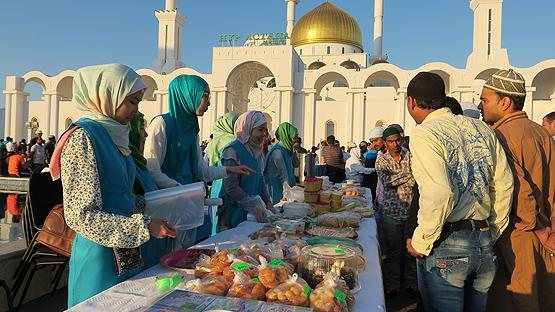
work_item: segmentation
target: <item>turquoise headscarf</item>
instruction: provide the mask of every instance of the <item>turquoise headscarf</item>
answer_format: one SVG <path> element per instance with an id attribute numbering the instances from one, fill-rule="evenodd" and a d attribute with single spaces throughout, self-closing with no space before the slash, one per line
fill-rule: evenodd
<path id="1" fill-rule="evenodd" d="M 275 133 L 276 137 L 280 142 L 281 145 L 290 152 L 292 153 L 292 149 L 294 142 L 295 137 L 297 137 L 298 133 L 298 131 L 296 127 L 287 122 L 284 122 L 279 125 Z"/>
<path id="2" fill-rule="evenodd" d="M 129 137 L 129 129 L 127 124 L 121 124 L 114 119 L 116 110 L 120 107 L 126 97 L 143 89 L 147 89 L 140 76 L 132 69 L 124 65 L 118 64 L 108 64 L 85 67 L 78 70 L 73 82 L 73 101 L 82 116 L 97 122 L 105 128 L 113 141 L 121 152 L 126 156 L 132 154 L 128 147 Z"/>
<path id="3" fill-rule="evenodd" d="M 166 154 L 177 155 L 188 155 L 191 161 L 193 174 L 194 178 L 198 176 L 198 159 L 196 142 L 199 131 L 199 125 L 196 111 L 199 106 L 205 90 L 208 85 L 204 79 L 195 75 L 181 75 L 172 80 L 169 86 L 169 115 L 174 121 L 169 132 L 171 136 L 167 138 L 167 147 Z M 170 157 L 168 165 L 171 168 L 179 167 L 184 159 L 180 157 Z"/>
<path id="4" fill-rule="evenodd" d="M 234 112 L 230 112 L 221 116 L 216 120 L 213 131 L 213 137 L 212 141 L 208 144 L 205 151 L 208 155 L 210 161 L 209 165 L 214 166 L 219 160 L 219 155 L 223 148 L 231 142 L 235 140 L 234 129 L 234 125 L 238 117 L 238 114 Z"/>

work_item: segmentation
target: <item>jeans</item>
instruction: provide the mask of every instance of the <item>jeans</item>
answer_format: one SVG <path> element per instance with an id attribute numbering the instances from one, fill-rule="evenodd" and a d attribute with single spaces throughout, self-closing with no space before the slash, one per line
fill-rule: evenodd
<path id="1" fill-rule="evenodd" d="M 410 255 L 406 250 L 405 235 L 404 231 L 406 221 L 402 221 L 394 219 L 382 213 L 381 218 L 383 238 L 382 237 L 383 251 L 386 257 L 384 261 L 384 280 L 387 287 L 394 288 L 401 288 L 403 281 L 406 287 L 407 286 L 416 282 L 416 265 L 415 258 Z"/>
<path id="2" fill-rule="evenodd" d="M 417 260 L 418 282 L 424 305 L 425 311 L 447 311 L 451 312 L 464 311 L 480 312 L 486 309 L 487 294 L 494 278 L 496 269 L 491 232 L 488 230 L 484 231 L 476 230 L 459 230 L 461 231 L 448 232 L 444 231 L 436 242 L 429 256 Z"/>

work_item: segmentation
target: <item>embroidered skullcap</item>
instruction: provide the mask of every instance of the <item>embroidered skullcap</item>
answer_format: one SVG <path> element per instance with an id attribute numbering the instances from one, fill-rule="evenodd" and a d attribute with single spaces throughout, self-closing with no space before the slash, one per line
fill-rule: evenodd
<path id="1" fill-rule="evenodd" d="M 383 137 L 384 141 L 388 137 L 392 135 L 400 135 L 400 134 L 397 128 L 393 127 L 389 127 L 385 129 L 383 133 Z"/>
<path id="2" fill-rule="evenodd" d="M 500 70 L 493 74 L 485 83 L 484 87 L 497 91 L 501 93 L 509 95 L 522 96 L 526 96 L 525 81 L 522 75 L 516 72 L 512 68 L 507 70 Z"/>
<path id="3" fill-rule="evenodd" d="M 382 137 L 384 129 L 383 127 L 379 126 L 372 129 L 369 134 L 369 140 Z"/>

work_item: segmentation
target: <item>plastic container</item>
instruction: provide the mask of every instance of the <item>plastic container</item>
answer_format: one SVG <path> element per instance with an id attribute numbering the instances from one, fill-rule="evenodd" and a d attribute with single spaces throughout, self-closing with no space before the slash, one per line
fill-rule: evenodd
<path id="1" fill-rule="evenodd" d="M 282 216 L 285 218 L 294 219 L 301 219 L 307 217 L 308 214 L 310 209 L 310 205 L 306 203 L 287 203 L 283 204 L 283 212 Z"/>
<path id="2" fill-rule="evenodd" d="M 287 201 L 299 202 L 303 202 L 304 198 L 304 190 L 303 188 L 298 186 L 294 186 L 294 187 L 286 189 L 284 192 L 284 196 Z"/>
<path id="3" fill-rule="evenodd" d="M 322 245 L 308 246 L 302 249 L 302 253 L 298 265 L 298 273 L 313 288 L 323 281 L 326 273 L 333 272 L 340 276 L 351 290 L 357 290 L 361 288 L 358 282 L 359 264 L 358 253 L 350 247 L 327 244 Z"/>
<path id="4" fill-rule="evenodd" d="M 327 213 L 331 211 L 330 203 L 327 203 L 317 202 L 315 203 L 311 203 L 311 206 L 315 209 L 316 213 L 316 215 L 319 215 Z"/>
<path id="5" fill-rule="evenodd" d="M 320 194 L 317 190 L 317 192 L 311 192 L 305 191 L 304 194 L 304 202 L 307 203 L 314 203 L 319 201 L 319 198 Z"/>
<path id="6" fill-rule="evenodd" d="M 322 191 L 320 194 L 320 202 L 326 203 L 330 203 L 331 199 L 331 192 L 327 191 Z"/>
<path id="7" fill-rule="evenodd" d="M 305 192 L 317 192 L 321 190 L 322 189 L 323 181 L 322 179 L 318 178 L 306 178 L 304 182 Z"/>

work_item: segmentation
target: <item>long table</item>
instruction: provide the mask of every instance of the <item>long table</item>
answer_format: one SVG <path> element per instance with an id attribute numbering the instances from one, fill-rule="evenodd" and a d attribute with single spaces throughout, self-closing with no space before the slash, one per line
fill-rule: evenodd
<path id="1" fill-rule="evenodd" d="M 68 310 L 69 311 L 116 311 L 120 312 L 131 311 L 140 311 L 146 309 L 165 294 L 157 290 L 155 285 L 156 277 L 175 273 L 177 272 L 161 265 L 157 265 L 142 272 L 130 279 L 112 287 Z M 385 303 L 383 290 L 379 248 L 377 237 L 377 229 L 375 219 L 371 218 L 361 221 L 358 242 L 364 247 L 364 256 L 367 262 L 366 270 L 359 275 L 359 281 L 363 288 L 355 294 L 356 302 L 354 310 L 363 312 L 385 311 Z M 242 223 L 236 228 L 224 231 L 200 243 L 192 248 L 213 248 L 217 242 L 222 248 L 236 246 L 246 239 L 246 236 L 259 229 L 263 224 L 247 221 Z M 191 275 L 185 275 L 183 280 L 189 280 L 195 278 Z"/>

